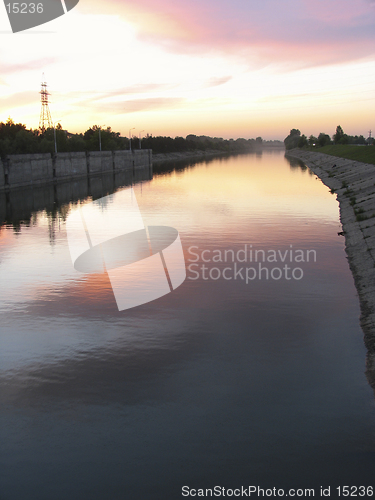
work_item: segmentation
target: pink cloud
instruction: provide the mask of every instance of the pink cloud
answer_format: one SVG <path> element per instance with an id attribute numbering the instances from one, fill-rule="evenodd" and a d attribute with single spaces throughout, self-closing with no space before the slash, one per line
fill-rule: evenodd
<path id="1" fill-rule="evenodd" d="M 196 52 L 217 50 L 222 52 L 245 55 L 266 62 L 296 62 L 303 65 L 312 65 L 346 61 L 374 55 L 375 51 L 375 3 L 371 0 L 357 0 L 354 5 L 352 0 L 283 0 L 264 0 L 260 2 L 256 0 L 188 0 L 109 0 L 111 11 L 134 23 L 138 30 L 139 37 L 153 41 L 175 52 Z M 102 8 L 98 2 L 97 9 Z M 108 2 L 106 8 L 108 13 Z"/>
<path id="2" fill-rule="evenodd" d="M 35 68 L 41 68 L 46 67 L 51 64 L 57 61 L 57 58 L 44 58 L 40 59 L 36 59 L 31 61 L 27 61 L 22 63 L 12 64 L 14 63 L 7 63 L 1 62 L 1 72 L 2 76 L 6 76 L 14 74 L 18 74 L 21 72 L 26 71 L 35 70 Z"/>
<path id="3" fill-rule="evenodd" d="M 89 105 L 91 110 L 101 113 L 114 114 L 123 114 L 144 111 L 150 111 L 172 109 L 180 106 L 186 101 L 182 98 L 166 97 L 157 97 L 153 98 L 149 98 L 112 101 L 110 102 L 102 102 L 102 98 L 91 98 L 74 103 L 75 108 L 85 108 Z"/>

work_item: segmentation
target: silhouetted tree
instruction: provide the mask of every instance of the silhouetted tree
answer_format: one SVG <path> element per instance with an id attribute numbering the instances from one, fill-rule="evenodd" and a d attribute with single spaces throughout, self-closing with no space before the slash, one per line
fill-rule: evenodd
<path id="1" fill-rule="evenodd" d="M 85 142 L 83 138 L 83 134 L 75 134 L 73 135 L 67 139 L 67 151 L 76 152 L 81 152 L 85 151 Z"/>
<path id="2" fill-rule="evenodd" d="M 8 154 L 29 153 L 36 152 L 38 149 L 38 142 L 37 135 L 31 130 L 26 130 L 26 126 L 20 123 L 16 124 L 9 117 L 6 123 L 0 123 L 0 155 L 4 156 Z"/>
<path id="3" fill-rule="evenodd" d="M 351 144 L 364 145 L 366 144 L 366 140 L 363 135 L 357 136 L 357 135 L 355 136 L 348 136 L 348 143 Z"/>
<path id="4" fill-rule="evenodd" d="M 129 150 L 129 138 L 121 137 L 119 132 L 113 132 L 110 126 L 102 130 L 97 124 L 91 127 L 83 133 L 77 134 L 72 134 L 62 129 L 61 124 L 57 124 L 55 129 L 49 128 L 42 133 L 38 130 L 26 130 L 26 126 L 22 124 L 15 124 L 10 117 L 6 123 L 0 123 L 0 155 L 20 153 L 53 153 L 55 149 L 55 135 L 58 152 L 99 151 L 99 130 L 102 150 Z M 242 138 L 226 140 L 216 137 L 189 135 L 185 138 L 181 137 L 174 138 L 160 136 L 154 137 L 148 134 L 142 140 L 142 149 L 152 149 L 154 153 L 162 153 L 204 150 L 216 150 L 226 152 L 242 152 L 251 151 L 264 142 L 260 136 L 255 139 L 246 139 Z M 134 136 L 132 140 L 132 149 L 139 149 L 139 138 Z M 298 136 L 299 140 L 300 133 L 298 130 Z"/>
<path id="5" fill-rule="evenodd" d="M 292 129 L 291 131 L 290 129 L 290 133 L 284 140 L 285 147 L 287 150 L 292 149 L 298 147 L 298 145 L 300 138 L 301 134 L 300 130 L 296 129 Z"/>
<path id="6" fill-rule="evenodd" d="M 324 133 L 320 133 L 318 137 L 318 143 L 319 147 L 323 147 L 323 146 L 331 144 L 331 139 L 329 135 Z"/>
<path id="7" fill-rule="evenodd" d="M 341 140 L 344 136 L 344 132 L 341 126 L 339 124 L 336 128 L 336 132 L 333 136 L 333 140 L 335 144 L 339 144 Z"/>
<path id="8" fill-rule="evenodd" d="M 299 138 L 298 143 L 297 147 L 298 146 L 300 148 L 308 146 L 308 142 L 307 138 L 304 134 Z"/>

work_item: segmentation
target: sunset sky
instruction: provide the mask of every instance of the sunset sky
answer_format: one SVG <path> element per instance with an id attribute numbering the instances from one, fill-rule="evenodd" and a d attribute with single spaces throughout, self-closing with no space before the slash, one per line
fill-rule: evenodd
<path id="1" fill-rule="evenodd" d="M 229 138 L 261 136 L 265 139 L 284 139 L 291 128 L 298 128 L 305 134 L 333 133 L 339 123 L 348 134 L 368 136 L 369 129 L 375 131 L 375 0 L 369 0 L 224 0 L 80 0 L 78 6 L 62 17 L 36 28 L 15 34 L 11 30 L 4 4 L 0 4 L 0 122 L 9 117 L 32 128 L 38 128 L 40 109 L 40 86 L 43 72 L 51 95 L 50 111 L 54 122 L 60 120 L 63 128 L 73 132 L 82 132 L 94 124 L 109 126 L 127 136 L 129 132 L 155 135 L 184 136 L 191 133 Z"/>

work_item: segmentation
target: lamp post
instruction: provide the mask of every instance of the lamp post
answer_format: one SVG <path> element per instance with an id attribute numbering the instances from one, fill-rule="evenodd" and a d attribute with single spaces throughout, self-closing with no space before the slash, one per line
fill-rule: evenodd
<path id="1" fill-rule="evenodd" d="M 131 131 L 135 129 L 135 127 L 134 127 L 130 129 L 129 132 L 129 149 L 131 152 Z"/>
<path id="2" fill-rule="evenodd" d="M 54 122 L 54 142 L 55 150 L 55 154 L 57 154 L 57 148 L 56 131 L 56 123 L 58 123 L 62 120 L 56 120 L 58 121 Z"/>
<path id="3" fill-rule="evenodd" d="M 105 125 L 101 126 L 98 127 L 99 133 L 99 149 L 100 153 L 102 151 L 101 144 L 101 131 L 102 127 L 105 127 Z"/>
<path id="4" fill-rule="evenodd" d="M 144 130 L 142 130 L 141 132 L 140 130 L 139 137 L 139 149 L 141 149 L 141 135 L 143 131 L 144 133 Z"/>

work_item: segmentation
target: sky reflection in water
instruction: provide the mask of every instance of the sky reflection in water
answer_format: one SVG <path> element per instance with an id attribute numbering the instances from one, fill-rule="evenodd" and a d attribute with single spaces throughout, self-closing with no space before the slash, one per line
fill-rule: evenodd
<path id="1" fill-rule="evenodd" d="M 188 268 L 186 282 L 175 291 L 151 303 L 119 313 L 106 273 L 82 275 L 72 267 L 66 239 L 65 216 L 68 206 L 54 220 L 44 211 L 34 214 L 30 225 L 15 232 L 9 224 L 0 231 L 2 289 L 1 294 L 1 388 L 3 407 L 1 414 L 1 499 L 30 498 L 181 498 L 181 486 L 205 487 L 261 484 L 265 487 L 318 487 L 324 485 L 371 483 L 374 465 L 374 397 L 365 377 L 365 352 L 358 320 L 359 306 L 345 254 L 335 197 L 307 171 L 291 166 L 281 153 L 223 159 L 153 176 L 154 180 L 133 186 L 145 224 L 174 226 L 180 234 L 188 267 L 192 261 L 191 245 L 200 256 L 203 250 L 240 250 L 246 244 L 258 249 L 316 249 L 317 262 L 301 263 L 304 275 L 302 280 L 224 280 L 194 280 Z M 121 217 L 121 191 L 115 197 Z M 221 270 L 233 263 L 214 263 Z"/>

